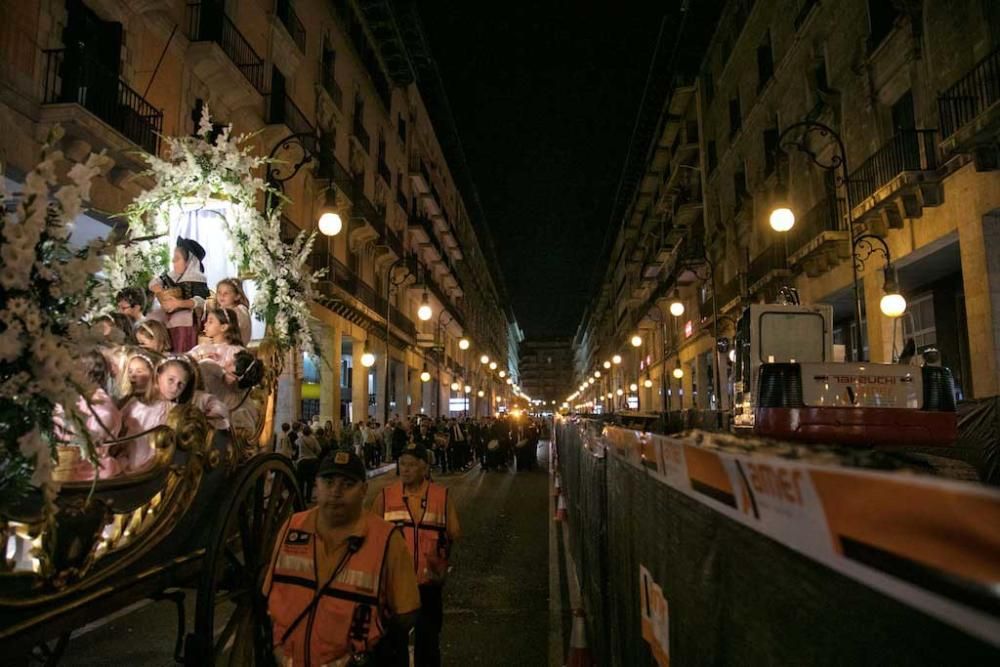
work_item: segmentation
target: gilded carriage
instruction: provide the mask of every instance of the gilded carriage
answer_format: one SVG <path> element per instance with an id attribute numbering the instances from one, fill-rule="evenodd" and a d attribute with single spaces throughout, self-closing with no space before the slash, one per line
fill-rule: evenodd
<path id="1" fill-rule="evenodd" d="M 155 451 L 153 465 L 138 473 L 95 481 L 66 481 L 61 484 L 55 518 L 45 520 L 41 493 L 30 495 L 16 506 L 0 508 L 0 531 L 6 551 L 0 569 L 0 664 L 56 664 L 65 652 L 72 630 L 146 598 L 170 599 L 177 603 L 178 629 L 175 658 L 189 665 L 258 664 L 271 650 L 265 603 L 261 591 L 262 578 L 278 531 L 291 513 L 303 507 L 294 472 L 288 459 L 253 446 L 268 439 L 275 386 L 273 371 L 264 386 L 246 399 L 261 402 L 261 416 L 255 433 L 213 430 L 200 410 L 190 405 L 173 408 L 166 424 L 148 432 Z M 186 589 L 197 597 L 194 622 L 186 622 L 183 602 Z"/>

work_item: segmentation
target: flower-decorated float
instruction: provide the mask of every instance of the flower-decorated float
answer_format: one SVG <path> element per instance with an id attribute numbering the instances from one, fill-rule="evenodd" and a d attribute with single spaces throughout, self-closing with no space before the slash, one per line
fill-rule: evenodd
<path id="1" fill-rule="evenodd" d="M 260 448 L 270 434 L 278 375 L 289 349 L 314 349 L 307 307 L 317 275 L 306 270 L 313 237 L 302 232 L 290 245 L 279 238 L 282 197 L 259 174 L 269 161 L 251 154 L 247 139 L 213 127 L 206 111 L 195 137 L 166 138 L 165 157 L 145 156 L 153 184 L 122 213 L 125 222 L 111 238 L 76 248 L 69 240 L 75 218 L 87 204 L 92 180 L 110 166 L 102 154 L 68 166 L 53 135 L 15 200 L 7 200 L 0 230 L 0 533 L 5 550 L 0 566 L 0 642 L 8 654 L 51 664 L 65 651 L 72 629 L 142 599 L 165 595 L 178 604 L 178 654 L 189 664 L 252 664 L 271 651 L 260 598 L 260 577 L 283 521 L 302 504 L 289 460 Z M 193 623 L 184 624 L 184 589 L 192 590 L 198 602 Z"/>

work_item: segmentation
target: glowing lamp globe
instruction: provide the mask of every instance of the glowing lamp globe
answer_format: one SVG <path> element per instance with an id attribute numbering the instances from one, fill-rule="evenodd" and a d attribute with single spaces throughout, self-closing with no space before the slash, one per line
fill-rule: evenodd
<path id="1" fill-rule="evenodd" d="M 880 305 L 880 310 L 886 316 L 892 318 L 900 317 L 906 310 L 907 303 L 904 297 L 898 293 L 890 293 L 885 295 L 881 298 Z"/>
<path id="2" fill-rule="evenodd" d="M 616 394 L 619 396 L 621 396 L 624 394 L 624 390 L 620 388 L 616 390 Z"/>
<path id="3" fill-rule="evenodd" d="M 455 382 L 451 383 L 450 387 L 453 391 L 457 391 L 458 390 L 460 386 L 458 382 Z"/>
<path id="4" fill-rule="evenodd" d="M 672 373 L 674 378 L 679 379 L 683 378 L 684 374 L 684 372 L 682 368 L 678 367 L 674 369 Z"/>
<path id="5" fill-rule="evenodd" d="M 637 334 L 632 336 L 631 341 L 630 341 L 632 346 L 637 348 L 642 345 L 642 337 Z"/>
<path id="6" fill-rule="evenodd" d="M 500 370 L 498 373 L 498 374 L 500 378 L 504 378 L 506 376 L 506 372 L 504 370 Z"/>
<path id="7" fill-rule="evenodd" d="M 734 347 L 732 350 L 731 348 L 728 354 L 730 362 L 735 363 L 736 359 L 736 351 Z"/>
<path id="8" fill-rule="evenodd" d="M 483 364 L 488 364 L 490 360 L 488 356 L 484 354 L 480 358 L 480 362 Z"/>
<path id="9" fill-rule="evenodd" d="M 462 350 L 466 350 L 470 347 L 470 343 L 468 339 L 464 338 L 460 339 L 458 344 L 460 349 Z"/>
<path id="10" fill-rule="evenodd" d="M 594 378 L 589 378 L 588 381 L 589 386 L 594 384 Z"/>
<path id="11" fill-rule="evenodd" d="M 361 355 L 361 363 L 365 368 L 369 368 L 373 366 L 375 362 L 375 354 L 368 352 L 366 352 Z"/>
<path id="12" fill-rule="evenodd" d="M 613 393 L 610 392 L 605 396 L 609 399 L 613 398 Z"/>
<path id="13" fill-rule="evenodd" d="M 601 372 L 598 370 L 596 370 L 593 375 L 594 379 L 602 377 L 601 376 Z"/>
<path id="14" fill-rule="evenodd" d="M 485 396 L 485 392 L 482 390 L 480 390 L 477 392 L 477 396 L 481 398 Z"/>
<path id="15" fill-rule="evenodd" d="M 670 304 L 669 310 L 671 314 L 676 317 L 679 317 L 683 315 L 685 311 L 685 305 L 680 301 L 675 301 Z"/>
<path id="16" fill-rule="evenodd" d="M 795 220 L 795 216 L 791 209 L 784 206 L 775 208 L 770 214 L 769 223 L 773 230 L 779 232 L 788 232 L 794 226 Z"/>
<path id="17" fill-rule="evenodd" d="M 512 385 L 513 383 L 512 379 L 511 378 L 507 378 L 506 382 L 508 385 Z"/>
<path id="18" fill-rule="evenodd" d="M 463 389 L 466 394 L 470 393 L 472 388 L 468 385 L 464 385 Z"/>
<path id="19" fill-rule="evenodd" d="M 423 321 L 427 321 L 431 319 L 433 312 L 431 306 L 427 303 L 423 303 L 418 309 L 418 315 L 419 319 Z"/>
<path id="20" fill-rule="evenodd" d="M 497 368 L 497 364 L 495 361 L 491 361 L 490 363 L 489 361 L 489 368 L 492 370 L 496 370 Z"/>
<path id="21" fill-rule="evenodd" d="M 645 388 L 650 388 L 654 385 L 651 379 L 646 379 L 643 384 Z"/>
<path id="22" fill-rule="evenodd" d="M 635 383 L 631 383 L 629 387 L 629 389 L 632 393 L 633 392 L 637 391 L 638 387 L 639 386 Z"/>
<path id="23" fill-rule="evenodd" d="M 320 232 L 327 236 L 335 236 L 341 232 L 343 228 L 343 223 L 339 213 L 328 211 L 319 216 L 318 225 Z"/>
<path id="24" fill-rule="evenodd" d="M 610 369 L 611 367 L 611 363 L 610 361 L 607 361 L 603 362 L 603 367 L 606 369 Z"/>
<path id="25" fill-rule="evenodd" d="M 622 360 L 622 359 L 621 355 L 617 354 L 615 354 L 612 358 L 612 363 L 616 365 L 617 365 L 621 364 Z"/>
<path id="26" fill-rule="evenodd" d="M 425 383 L 430 381 L 431 377 L 430 373 L 426 370 L 420 373 L 420 380 Z"/>

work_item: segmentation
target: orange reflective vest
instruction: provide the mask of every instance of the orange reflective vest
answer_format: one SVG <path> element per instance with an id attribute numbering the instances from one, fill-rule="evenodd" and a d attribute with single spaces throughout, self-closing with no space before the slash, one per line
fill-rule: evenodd
<path id="1" fill-rule="evenodd" d="M 447 489 L 429 481 L 425 493 L 421 500 L 423 515 L 417 520 L 412 516 L 404 498 L 403 483 L 399 482 L 383 489 L 383 519 L 402 529 L 407 546 L 413 558 L 418 584 L 440 584 L 447 570 L 449 543 L 447 532 Z"/>
<path id="2" fill-rule="evenodd" d="M 272 623 L 274 646 L 282 650 L 287 664 L 307 666 L 326 665 L 353 653 L 371 651 L 384 633 L 383 619 L 379 613 L 380 579 L 390 537 L 395 528 L 374 515 L 366 514 L 367 532 L 362 541 L 352 537 L 331 581 L 317 582 L 317 536 L 314 531 L 315 520 L 309 521 L 313 509 L 293 515 L 283 531 L 273 570 L 271 588 L 268 594 L 268 608 Z M 321 583 L 326 585 L 318 596 L 318 588 Z"/>

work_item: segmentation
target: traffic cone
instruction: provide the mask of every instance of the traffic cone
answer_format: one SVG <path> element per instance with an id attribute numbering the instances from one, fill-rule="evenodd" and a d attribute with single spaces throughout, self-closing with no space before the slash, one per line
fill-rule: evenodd
<path id="1" fill-rule="evenodd" d="M 586 637 L 585 614 L 583 608 L 573 609 L 573 623 L 569 647 L 569 651 L 567 657 L 565 667 L 594 667 L 595 663 L 587 642 Z"/>
<path id="2" fill-rule="evenodd" d="M 567 516 L 567 510 L 566 506 L 565 497 L 559 494 L 557 501 L 557 507 L 554 519 L 556 521 L 562 521 L 566 520 Z"/>

